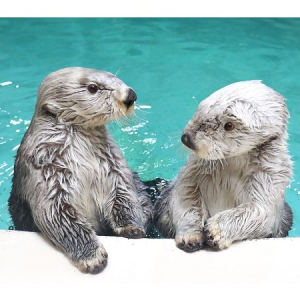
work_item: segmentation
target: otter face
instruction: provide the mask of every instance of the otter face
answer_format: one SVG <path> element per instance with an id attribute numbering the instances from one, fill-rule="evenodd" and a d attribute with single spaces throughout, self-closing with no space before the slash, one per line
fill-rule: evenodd
<path id="1" fill-rule="evenodd" d="M 286 138 L 286 128 L 288 113 L 283 97 L 279 94 L 259 81 L 246 81 L 234 83 L 219 90 L 200 103 L 195 114 L 184 130 L 181 139 L 184 145 L 202 159 L 213 160 L 224 159 L 240 155 L 246 153 L 267 142 L 281 137 Z"/>
<path id="2" fill-rule="evenodd" d="M 72 125 L 79 125 L 85 127 L 94 127 L 103 125 L 108 122 L 119 119 L 132 113 L 134 109 L 134 103 L 137 98 L 136 93 L 122 81 L 111 73 L 90 69 L 73 67 L 75 68 L 67 68 L 54 72 L 47 76 L 40 86 L 38 94 L 38 100 L 36 108 L 37 113 L 41 114 L 46 113 L 53 115 L 60 121 Z"/>

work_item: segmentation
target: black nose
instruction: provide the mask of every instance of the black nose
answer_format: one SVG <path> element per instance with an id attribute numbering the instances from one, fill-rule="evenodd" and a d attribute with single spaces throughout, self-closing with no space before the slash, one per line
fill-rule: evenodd
<path id="1" fill-rule="evenodd" d="M 190 135 L 188 133 L 184 133 L 181 138 L 182 143 L 189 148 L 193 150 L 195 150 L 196 149 L 194 144 L 192 143 Z"/>
<path id="2" fill-rule="evenodd" d="M 124 101 L 124 102 L 127 107 L 128 108 L 133 105 L 133 103 L 137 100 L 137 96 L 135 92 L 131 89 L 130 88 L 127 96 Z"/>

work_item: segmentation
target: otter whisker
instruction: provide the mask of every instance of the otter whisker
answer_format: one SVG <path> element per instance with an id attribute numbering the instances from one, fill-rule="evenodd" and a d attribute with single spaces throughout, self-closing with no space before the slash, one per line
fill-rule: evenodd
<path id="1" fill-rule="evenodd" d="M 147 111 L 146 108 L 147 106 L 147 109 L 150 109 L 151 107 L 151 106 L 140 104 L 135 104 L 135 110 L 136 110 L 142 113 L 143 114 L 151 114 L 152 112 L 148 110 Z"/>
<path id="2" fill-rule="evenodd" d="M 111 120 L 116 123 L 118 126 L 118 127 L 122 128 L 123 127 L 121 119 L 115 118 Z"/>
<path id="3" fill-rule="evenodd" d="M 136 123 L 140 121 L 146 122 L 147 121 L 143 119 L 138 116 L 134 110 L 127 118 L 131 121 L 129 122 Z"/>
<path id="4" fill-rule="evenodd" d="M 146 119 L 140 116 L 139 115 L 135 110 L 132 114 L 133 118 L 135 122 L 139 121 L 148 122 L 148 119 Z"/>
<path id="5" fill-rule="evenodd" d="M 115 74 L 116 77 L 120 71 L 122 67 L 121 66 Z"/>
<path id="6" fill-rule="evenodd" d="M 117 123 L 117 125 L 121 128 L 127 126 L 128 121 L 127 118 L 126 114 L 123 112 L 121 108 L 118 108 L 118 113 L 117 115 L 113 117 L 112 121 L 116 123 Z"/>
<path id="7" fill-rule="evenodd" d="M 187 156 L 189 153 L 189 151 L 181 142 L 177 141 L 179 142 L 175 142 L 173 147 L 176 149 L 177 149 L 176 152 L 178 155 L 178 156 L 183 158 Z"/>

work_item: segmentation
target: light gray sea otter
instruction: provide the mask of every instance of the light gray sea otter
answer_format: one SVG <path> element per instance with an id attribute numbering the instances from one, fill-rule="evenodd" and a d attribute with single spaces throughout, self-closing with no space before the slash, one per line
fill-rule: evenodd
<path id="1" fill-rule="evenodd" d="M 83 273 L 99 273 L 107 265 L 107 253 L 95 235 L 113 234 L 130 238 L 140 238 L 145 236 L 147 227 L 152 220 L 152 207 L 150 199 L 137 174 L 131 171 L 118 147 L 108 132 L 105 124 L 132 113 L 137 96 L 134 91 L 114 75 L 107 72 L 84 68 L 75 67 L 62 69 L 48 75 L 42 83 L 38 92 L 38 98 L 33 119 L 19 147 L 15 162 L 12 191 L 9 200 L 9 208 L 16 230 L 40 231 L 67 254 L 70 259 Z"/>
<path id="2" fill-rule="evenodd" d="M 285 201 L 285 191 L 290 181 L 292 174 L 291 161 L 287 147 L 287 120 L 289 115 L 285 100 L 280 94 L 258 81 L 244 81 L 229 85 L 217 91 L 200 103 L 196 112 L 183 131 L 182 141 L 192 152 L 187 163 L 180 172 L 177 178 L 167 186 L 158 199 L 154 209 L 154 218 L 156 225 L 163 236 L 168 237 L 175 237 L 177 247 L 189 252 L 201 249 L 205 241 L 211 246 L 221 249 L 229 247 L 232 242 L 239 240 L 273 237 L 285 237 L 291 228 L 293 216 L 290 208 Z"/>

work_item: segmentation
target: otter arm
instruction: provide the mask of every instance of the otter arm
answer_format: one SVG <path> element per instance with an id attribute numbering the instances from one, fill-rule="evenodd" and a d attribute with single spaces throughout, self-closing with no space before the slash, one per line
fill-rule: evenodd
<path id="1" fill-rule="evenodd" d="M 123 236 L 129 238 L 139 238 L 144 237 L 146 233 L 143 208 L 138 200 L 138 196 L 133 181 L 131 173 L 127 173 L 123 166 L 124 173 L 114 172 L 115 181 L 113 195 L 111 195 L 110 200 L 106 202 L 105 207 L 105 218 L 109 223 L 116 235 Z"/>
<path id="2" fill-rule="evenodd" d="M 52 164 L 48 164 L 37 170 L 31 170 L 31 182 L 27 183 L 34 188 L 34 192 L 29 202 L 34 220 L 39 230 L 53 242 L 57 246 L 65 252 L 75 266 L 76 265 L 83 273 L 98 273 L 103 270 L 107 263 L 107 254 L 104 248 L 99 242 L 95 233 L 85 219 L 72 205 L 72 195 L 68 192 L 69 188 L 68 183 L 70 179 L 66 173 L 67 169 L 60 169 Z M 43 178 L 44 182 L 33 182 L 33 178 Z"/>
<path id="3" fill-rule="evenodd" d="M 198 250 L 202 248 L 204 240 L 203 231 L 204 224 L 209 215 L 203 198 L 196 184 L 190 180 L 185 178 L 181 180 L 180 184 L 175 184 L 170 203 L 170 209 L 172 221 L 176 232 L 175 239 L 176 244 L 179 248 L 189 252 Z"/>
<path id="4" fill-rule="evenodd" d="M 120 150 L 109 136 L 108 139 L 109 146 L 106 152 L 106 157 L 110 164 L 111 172 L 110 176 L 113 183 L 114 189 L 113 193 L 105 205 L 105 218 L 109 223 L 116 235 L 123 236 L 129 238 L 140 238 L 146 236 L 145 219 L 144 212 L 141 204 L 138 199 L 137 191 L 134 182 L 133 175 L 126 162 Z"/>
<path id="5" fill-rule="evenodd" d="M 215 215 L 208 220 L 205 226 L 205 232 L 207 243 L 214 247 L 221 249 L 228 248 L 233 241 L 238 240 L 261 238 L 275 236 L 279 233 L 284 204 L 284 197 L 285 185 L 281 183 L 274 185 L 270 176 L 267 173 L 261 172 L 254 175 L 248 183 L 244 190 L 240 193 L 236 200 L 236 203 L 242 203 L 235 208 L 223 211 Z"/>

